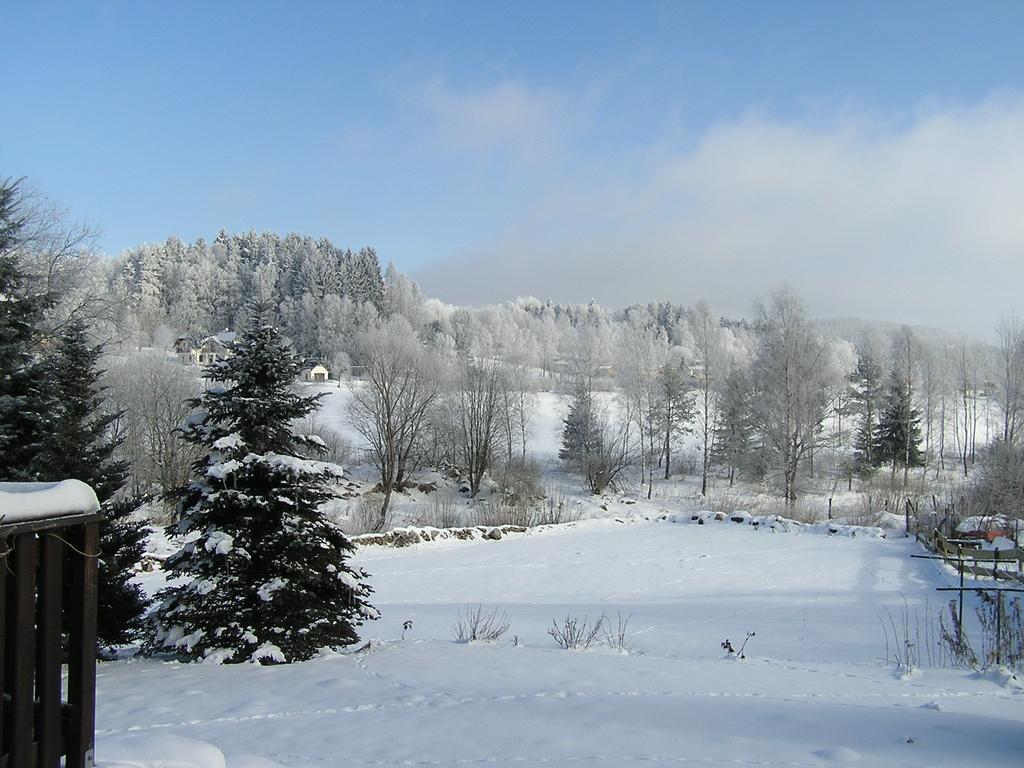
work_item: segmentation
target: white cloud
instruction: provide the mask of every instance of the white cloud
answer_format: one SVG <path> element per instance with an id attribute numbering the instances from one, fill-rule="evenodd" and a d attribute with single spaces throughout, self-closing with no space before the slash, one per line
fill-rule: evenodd
<path id="1" fill-rule="evenodd" d="M 844 118 L 823 129 L 753 117 L 711 128 L 690 152 L 654 147 L 608 161 L 600 172 L 580 166 L 561 183 L 547 186 L 528 218 L 510 223 L 505 234 L 425 269 L 418 276 L 427 292 L 452 301 L 477 303 L 531 294 L 566 300 L 597 299 L 612 306 L 664 297 L 689 302 L 706 296 L 718 312 L 746 313 L 753 298 L 786 281 L 804 293 L 815 314 L 863 316 L 987 333 L 999 312 L 1018 305 L 1024 270 L 1024 100 L 1004 96 L 970 108 L 929 109 L 898 125 Z M 464 126 L 492 125 L 491 136 L 514 142 L 518 123 L 526 135 L 545 132 L 545 121 L 526 106 L 510 107 L 508 121 L 474 116 L 498 114 L 472 99 L 461 108 Z M 513 105 L 530 102 L 512 91 L 496 101 Z"/>
<path id="2" fill-rule="evenodd" d="M 551 152 L 558 140 L 563 126 L 565 104 L 557 94 L 528 87 L 520 81 L 505 80 L 486 87 L 458 90 L 439 78 L 427 82 L 417 94 L 417 100 L 428 110 L 436 140 L 450 148 L 478 152 L 509 151 L 518 156 L 535 157 Z"/>

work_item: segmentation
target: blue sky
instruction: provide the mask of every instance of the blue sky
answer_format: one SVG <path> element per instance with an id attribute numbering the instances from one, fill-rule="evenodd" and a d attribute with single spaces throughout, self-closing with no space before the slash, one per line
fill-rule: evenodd
<path id="1" fill-rule="evenodd" d="M 446 300 L 474 302 L 531 294 L 573 300 L 710 299 L 729 311 L 741 310 L 766 282 L 788 282 L 817 295 L 856 253 L 872 252 L 863 270 L 894 265 L 886 242 L 898 241 L 900 263 L 890 283 L 912 279 L 931 258 L 954 268 L 966 245 L 936 255 L 936 247 L 964 229 L 939 237 L 929 221 L 970 207 L 976 185 L 1013 197 L 1024 190 L 1012 184 L 1024 73 L 1024 2 L 627 2 L 467 2 L 454 3 L 131 3 L 7 2 L 0 32 L 0 59 L 5 73 L 0 175 L 28 176 L 40 190 L 101 227 L 100 246 L 108 253 L 175 234 L 187 239 L 252 228 L 322 235 L 352 248 L 371 244 Z M 1001 220 L 985 222 L 987 264 L 997 269 L 1021 243 L 1020 229 Z M 842 301 L 812 307 L 850 314 L 884 315 L 891 300 L 857 304 L 869 286 L 865 276 Z M 845 214 L 878 205 L 873 190 L 887 184 L 900 168 L 891 204 L 907 214 L 896 221 L 880 208 L 864 222 Z M 818 231 L 792 237 L 823 198 L 837 202 L 813 213 Z M 611 280 L 623 262 L 649 282 Z M 935 322 L 923 302 L 903 320 Z M 751 278 L 741 291 L 727 288 L 737 270 Z M 936 199 L 936 189 L 948 185 L 965 198 Z M 852 186 L 837 180 L 875 168 Z"/>

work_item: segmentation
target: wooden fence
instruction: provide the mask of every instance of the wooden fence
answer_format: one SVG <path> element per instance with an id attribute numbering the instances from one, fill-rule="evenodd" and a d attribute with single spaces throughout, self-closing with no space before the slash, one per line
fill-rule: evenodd
<path id="1" fill-rule="evenodd" d="M 916 538 L 955 567 L 965 570 L 975 577 L 1002 579 L 1024 582 L 1024 550 L 1019 548 L 999 550 L 999 549 L 988 550 L 979 548 L 981 542 L 971 539 L 951 539 L 937 529 L 924 534 L 918 533 Z"/>
<path id="2" fill-rule="evenodd" d="M 0 702 L 0 768 L 90 768 L 94 761 L 97 573 L 99 513 L 70 515 L 0 526 L 0 676 L 4 685 Z M 63 665 L 67 665 L 67 686 L 62 685 Z"/>

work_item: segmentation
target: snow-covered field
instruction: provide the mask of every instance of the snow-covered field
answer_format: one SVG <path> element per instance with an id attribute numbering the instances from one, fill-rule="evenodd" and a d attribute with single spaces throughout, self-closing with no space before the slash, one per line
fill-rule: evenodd
<path id="1" fill-rule="evenodd" d="M 680 524 L 624 519 L 591 520 L 495 541 L 437 542 L 403 549 L 363 548 L 357 558 L 371 573 L 383 619 L 363 627 L 368 649 L 280 667 L 185 665 L 148 660 L 103 663 L 99 669 L 97 757 L 101 766 L 265 768 L 271 766 L 643 765 L 648 764 L 720 765 L 1012 766 L 1024 757 L 1024 694 L 1017 682 L 954 669 L 928 669 L 903 677 L 882 660 L 885 650 L 880 620 L 886 609 L 937 610 L 943 599 L 933 589 L 952 580 L 931 561 L 909 558 L 918 548 L 911 540 L 770 532 L 732 523 Z M 561 650 L 546 633 L 554 618 L 627 615 L 636 652 L 624 655 L 602 647 L 583 652 Z M 497 643 L 454 643 L 451 628 L 467 604 L 481 602 L 508 614 L 510 629 Z M 736 647 L 752 631 L 743 662 L 725 654 L 719 645 L 728 637 Z"/>

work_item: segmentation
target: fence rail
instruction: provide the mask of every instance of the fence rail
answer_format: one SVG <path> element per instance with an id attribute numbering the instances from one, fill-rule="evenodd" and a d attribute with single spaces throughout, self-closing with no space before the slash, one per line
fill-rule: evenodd
<path id="1" fill-rule="evenodd" d="M 94 761 L 97 574 L 99 514 L 77 514 L 0 526 L 0 674 L 4 690 L 0 701 L 0 768 L 91 768 Z M 61 677 L 66 663 L 68 683 L 65 691 Z"/>

